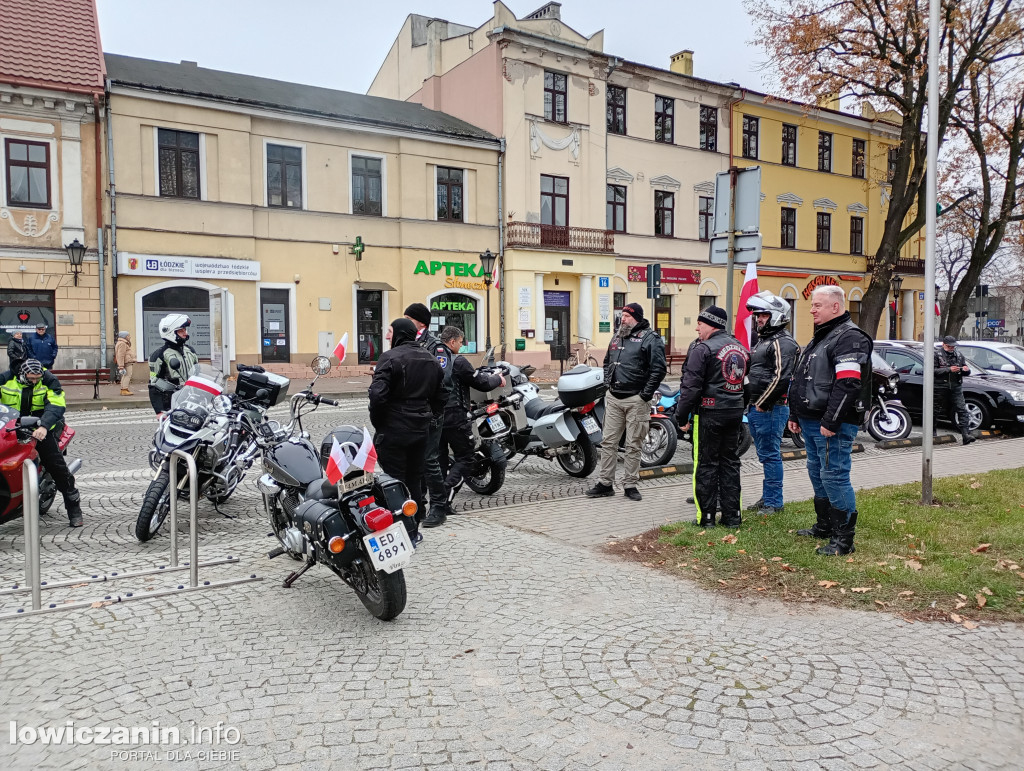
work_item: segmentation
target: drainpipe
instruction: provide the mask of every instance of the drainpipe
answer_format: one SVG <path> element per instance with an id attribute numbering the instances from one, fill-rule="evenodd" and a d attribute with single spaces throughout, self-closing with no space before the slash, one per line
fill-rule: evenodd
<path id="1" fill-rule="evenodd" d="M 106 302 L 106 294 L 104 264 L 105 254 L 104 250 L 103 195 L 101 175 L 102 163 L 101 145 L 102 139 L 102 126 L 99 113 L 100 107 L 99 94 L 93 94 L 95 134 L 94 140 L 95 158 L 94 169 L 95 185 L 98 268 L 100 316 L 99 322 L 100 336 L 100 368 L 107 366 Z"/>
<path id="2" fill-rule="evenodd" d="M 110 248 L 112 267 L 112 321 L 114 335 L 118 335 L 119 329 L 118 290 L 116 271 L 117 250 L 116 201 L 116 190 L 114 168 L 114 152 L 111 115 L 112 110 L 110 97 L 111 89 L 111 82 L 109 77 L 106 81 L 107 103 L 106 116 L 108 167 L 108 179 L 110 206 Z M 138 341 L 136 345 L 142 345 Z"/>
<path id="3" fill-rule="evenodd" d="M 503 350 L 506 346 L 506 323 L 505 300 L 506 283 L 507 279 L 505 273 L 505 245 L 503 201 L 503 164 L 506 147 L 505 138 L 501 137 L 500 141 L 497 169 L 498 176 L 497 184 L 498 217 L 499 239 L 499 263 L 501 267 L 501 284 L 499 288 L 499 339 Z"/>

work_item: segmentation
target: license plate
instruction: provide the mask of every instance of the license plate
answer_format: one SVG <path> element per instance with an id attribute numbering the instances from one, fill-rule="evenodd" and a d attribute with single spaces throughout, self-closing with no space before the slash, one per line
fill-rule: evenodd
<path id="1" fill-rule="evenodd" d="M 359 476 L 353 478 L 349 480 L 344 481 L 338 485 L 338 489 L 342 493 L 348 492 L 357 488 L 371 485 L 373 481 L 372 475 L 364 473 Z"/>
<path id="2" fill-rule="evenodd" d="M 364 544 L 373 566 L 377 569 L 388 573 L 392 573 L 409 565 L 414 551 L 405 526 L 400 520 L 384 530 L 363 537 Z"/>
<path id="3" fill-rule="evenodd" d="M 505 430 L 506 426 L 501 416 L 492 416 L 487 419 L 488 426 L 490 427 L 491 431 L 496 433 Z"/>
<path id="4" fill-rule="evenodd" d="M 600 432 L 600 427 L 595 419 L 592 417 L 587 416 L 582 419 L 583 426 L 588 433 L 589 434 L 594 434 Z"/>

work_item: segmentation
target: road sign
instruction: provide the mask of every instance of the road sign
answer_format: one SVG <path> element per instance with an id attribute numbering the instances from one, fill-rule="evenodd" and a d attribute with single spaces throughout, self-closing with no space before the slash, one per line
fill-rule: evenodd
<path id="1" fill-rule="evenodd" d="M 740 234 L 735 237 L 735 249 L 734 262 L 738 264 L 742 263 L 759 262 L 761 257 L 762 243 L 762 237 L 760 233 Z M 710 255 L 710 263 L 723 265 L 727 264 L 728 242 L 728 236 L 722 235 L 711 238 Z"/>
<path id="2" fill-rule="evenodd" d="M 759 233 L 761 194 L 761 166 L 756 166 L 738 170 L 737 174 L 735 195 L 736 203 L 735 230 L 745 233 Z M 714 202 L 713 231 L 715 235 L 727 234 L 729 230 L 730 212 L 730 173 L 726 171 L 716 174 L 716 192 Z"/>
<path id="3" fill-rule="evenodd" d="M 997 328 L 1005 328 L 1005 319 L 987 319 L 987 327 L 992 329 Z"/>

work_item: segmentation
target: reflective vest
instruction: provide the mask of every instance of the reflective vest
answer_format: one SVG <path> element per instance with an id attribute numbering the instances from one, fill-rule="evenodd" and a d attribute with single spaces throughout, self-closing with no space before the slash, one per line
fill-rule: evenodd
<path id="1" fill-rule="evenodd" d="M 41 417 L 43 426 L 50 430 L 62 419 L 66 408 L 66 397 L 57 378 L 48 372 L 44 372 L 43 377 L 34 385 L 23 385 L 8 372 L 9 379 L 0 386 L 0 403 L 18 410 L 23 415 Z"/>

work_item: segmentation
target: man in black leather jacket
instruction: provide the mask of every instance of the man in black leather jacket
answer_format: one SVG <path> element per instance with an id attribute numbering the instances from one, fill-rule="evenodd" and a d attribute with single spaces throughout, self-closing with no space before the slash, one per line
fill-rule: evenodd
<path id="1" fill-rule="evenodd" d="M 382 470 L 405 483 L 418 507 L 416 525 L 425 517 L 425 497 L 422 487 L 424 463 L 427 452 L 427 439 L 431 422 L 441 417 L 444 407 L 442 384 L 443 372 L 437 360 L 416 343 L 416 329 L 411 321 L 401 318 L 393 321 L 390 328 L 391 349 L 382 354 L 375 369 L 369 392 L 369 412 L 371 422 L 375 429 L 374 443 Z M 418 541 L 418 531 L 414 526 L 412 536 Z"/>
<path id="2" fill-rule="evenodd" d="M 619 441 L 626 434 L 623 479 L 624 495 L 635 502 L 643 499 L 638 490 L 641 445 L 647 433 L 651 400 L 667 370 L 663 339 L 645 320 L 642 305 L 631 303 L 623 308 L 619 329 L 609 345 L 604 361 L 604 379 L 608 390 L 605 401 L 606 412 L 598 483 L 586 493 L 590 497 L 614 496 L 614 483 Z"/>
<path id="3" fill-rule="evenodd" d="M 845 294 L 839 286 L 822 286 L 815 290 L 811 299 L 811 314 L 815 323 L 813 339 L 804 349 L 797 363 L 789 393 L 790 416 L 789 427 L 793 433 L 802 432 L 805 440 L 807 467 L 814 494 L 814 503 L 817 519 L 813 527 L 797 531 L 799 535 L 830 539 L 830 543 L 816 550 L 821 555 L 843 555 L 855 551 L 853 543 L 857 518 L 855 495 L 850 479 L 853 446 L 867 401 L 866 389 L 871 385 L 871 356 L 873 345 L 871 338 L 854 324 L 845 308 Z"/>
<path id="4" fill-rule="evenodd" d="M 682 373 L 677 415 L 684 416 L 692 414 L 692 434 L 696 459 L 693 478 L 698 527 L 713 527 L 719 505 L 722 512 L 720 524 L 726 527 L 741 526 L 740 503 L 741 491 L 739 445 L 744 409 L 744 382 L 749 364 L 749 354 L 739 341 L 725 331 L 728 318 L 726 311 L 717 306 L 710 306 L 699 313 L 697 324 L 699 340 L 691 348 Z"/>
<path id="5" fill-rule="evenodd" d="M 970 431 L 970 414 L 967 409 L 963 393 L 963 377 L 971 372 L 962 353 L 956 350 L 957 341 L 954 336 L 948 335 L 943 338 L 942 348 L 936 349 L 934 356 L 935 390 L 935 420 L 946 416 L 942 414 L 948 408 L 950 421 L 955 419 L 961 432 L 963 445 L 967 445 L 977 440 Z"/>
<path id="6" fill-rule="evenodd" d="M 766 290 L 749 297 L 746 307 L 752 312 L 757 331 L 757 340 L 750 354 L 750 365 L 746 387 L 749 406 L 747 417 L 751 436 L 764 471 L 761 499 L 748 509 L 760 515 L 776 514 L 783 510 L 783 466 L 781 452 L 781 442 L 789 417 L 788 392 L 794 366 L 800 349 L 787 329 L 790 319 L 790 307 L 787 301 Z"/>

